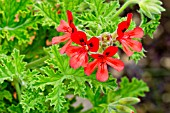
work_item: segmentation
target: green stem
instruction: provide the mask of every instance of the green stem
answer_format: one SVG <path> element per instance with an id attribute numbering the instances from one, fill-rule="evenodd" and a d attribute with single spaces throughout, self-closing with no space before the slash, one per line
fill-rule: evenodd
<path id="1" fill-rule="evenodd" d="M 44 61 L 48 59 L 50 56 L 48 55 L 46 56 L 32 62 L 31 62 L 26 65 L 26 68 L 30 68 L 35 67 L 43 63 L 44 63 Z"/>
<path id="2" fill-rule="evenodd" d="M 18 81 L 14 79 L 14 83 L 17 95 L 17 97 L 19 101 L 20 103 L 21 101 L 21 92 L 20 88 L 19 83 Z"/>
<path id="3" fill-rule="evenodd" d="M 125 3 L 124 3 L 122 7 L 113 15 L 112 19 L 113 19 L 121 14 L 129 5 L 133 3 L 137 3 L 137 0 L 129 0 Z"/>

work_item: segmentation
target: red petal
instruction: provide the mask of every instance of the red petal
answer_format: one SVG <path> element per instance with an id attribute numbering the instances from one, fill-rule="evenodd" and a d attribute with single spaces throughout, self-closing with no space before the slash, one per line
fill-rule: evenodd
<path id="1" fill-rule="evenodd" d="M 57 28 L 57 31 L 60 32 L 67 32 L 71 33 L 72 32 L 72 28 L 70 27 L 68 23 L 66 23 L 63 19 L 62 21 L 61 19 L 60 24 Z"/>
<path id="2" fill-rule="evenodd" d="M 95 69 L 98 63 L 98 60 L 95 59 L 95 60 L 91 62 L 87 65 L 88 66 L 84 68 L 85 74 L 89 76 Z"/>
<path id="3" fill-rule="evenodd" d="M 57 44 L 61 42 L 65 42 L 66 40 L 70 39 L 70 33 L 66 33 L 65 35 L 61 36 L 57 36 L 52 38 L 52 44 Z"/>
<path id="4" fill-rule="evenodd" d="M 96 75 L 96 79 L 102 82 L 106 82 L 104 81 L 108 80 L 109 76 L 108 75 L 107 64 L 105 63 L 99 63 L 98 66 L 97 74 Z"/>
<path id="5" fill-rule="evenodd" d="M 99 39 L 95 37 L 92 37 L 87 43 L 88 47 L 91 52 L 97 52 L 99 47 Z"/>
<path id="6" fill-rule="evenodd" d="M 144 34 L 143 30 L 141 29 L 143 28 L 137 27 L 132 30 L 127 32 L 125 32 L 125 36 L 132 38 L 142 38 Z"/>
<path id="7" fill-rule="evenodd" d="M 142 49 L 142 43 L 139 42 L 135 40 L 130 39 L 126 39 L 126 42 L 131 49 L 135 51 L 140 52 Z"/>
<path id="8" fill-rule="evenodd" d="M 87 67 L 88 61 L 88 53 L 86 53 L 85 56 L 84 60 L 83 58 L 84 62 L 82 63 L 82 67 L 85 67 L 83 68 Z"/>
<path id="9" fill-rule="evenodd" d="M 72 13 L 71 11 L 67 10 L 67 16 L 69 25 L 73 22 L 73 18 Z"/>
<path id="10" fill-rule="evenodd" d="M 118 48 L 114 46 L 110 46 L 103 52 L 103 56 L 104 55 L 108 57 L 111 57 L 117 53 L 118 49 Z"/>
<path id="11" fill-rule="evenodd" d="M 129 26 L 127 22 L 128 21 L 124 21 L 120 23 L 119 22 L 117 31 L 118 37 L 121 37 L 119 38 L 123 37 L 124 33 L 128 28 Z"/>
<path id="12" fill-rule="evenodd" d="M 76 42 L 74 43 L 84 46 L 82 45 L 86 45 L 87 41 L 87 38 L 85 33 L 81 31 L 77 31 L 77 32 L 71 34 L 71 38 L 73 42 Z"/>
<path id="13" fill-rule="evenodd" d="M 85 67 L 86 66 L 87 66 L 88 61 L 88 57 L 87 52 L 83 52 L 83 53 L 78 52 L 78 53 L 73 55 L 70 59 L 70 66 L 75 69 L 79 68 L 81 66 Z"/>
<path id="14" fill-rule="evenodd" d="M 124 64 L 121 60 L 115 59 L 111 57 L 107 57 L 106 60 L 107 58 L 106 62 L 109 66 L 110 64 L 110 66 L 118 71 L 120 71 L 124 68 Z"/>
<path id="15" fill-rule="evenodd" d="M 71 57 L 72 55 L 73 57 L 73 53 L 74 54 L 80 50 L 80 47 L 76 46 L 69 46 L 66 52 L 67 55 Z"/>
<path id="16" fill-rule="evenodd" d="M 117 31 L 118 37 L 121 37 L 119 38 L 123 37 L 124 33 L 128 28 L 130 24 L 132 17 L 133 16 L 132 13 L 128 13 L 127 18 L 127 20 L 126 21 L 122 21 L 122 22 L 118 24 L 118 28 Z"/>
<path id="17" fill-rule="evenodd" d="M 103 55 L 99 54 L 91 54 L 90 56 L 95 59 L 98 59 L 104 57 Z"/>
<path id="18" fill-rule="evenodd" d="M 70 45 L 72 42 L 70 39 L 60 50 L 60 54 L 64 54 L 67 50 L 67 49 Z"/>
<path id="19" fill-rule="evenodd" d="M 72 31 L 72 33 L 77 32 L 77 29 L 73 23 L 73 19 L 72 12 L 68 10 L 67 11 L 67 16 L 69 25 L 72 29 L 71 33 Z"/>
<path id="20" fill-rule="evenodd" d="M 121 40 L 122 45 L 123 49 L 124 52 L 129 56 L 131 56 L 133 53 L 128 46 L 128 45 L 125 40 Z"/>
<path id="21" fill-rule="evenodd" d="M 127 16 L 127 21 L 130 26 L 130 23 L 132 19 L 133 14 L 132 13 L 128 13 Z"/>
<path id="22" fill-rule="evenodd" d="M 72 33 L 77 32 L 77 29 L 73 23 L 71 23 L 70 26 L 72 29 Z"/>

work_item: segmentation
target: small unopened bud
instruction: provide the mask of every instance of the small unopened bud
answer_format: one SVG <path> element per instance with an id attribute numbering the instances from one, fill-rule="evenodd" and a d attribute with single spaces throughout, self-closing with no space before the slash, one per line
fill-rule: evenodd
<path id="1" fill-rule="evenodd" d="M 106 32 L 102 34 L 99 36 L 99 37 L 101 44 L 101 48 L 104 50 L 105 49 L 112 44 L 112 38 L 110 33 Z"/>
<path id="2" fill-rule="evenodd" d="M 103 33 L 98 37 L 100 41 L 100 45 L 101 45 L 99 49 L 99 53 L 100 51 L 102 54 L 103 50 L 104 50 L 109 46 L 113 46 L 114 42 L 115 42 L 117 37 L 117 33 L 115 32 L 113 33 L 105 32 Z"/>
<path id="3" fill-rule="evenodd" d="M 114 103 L 126 105 L 129 104 L 127 105 L 132 105 L 136 104 L 140 102 L 140 99 L 133 97 L 125 97 L 127 98 L 122 98 Z"/>
<path id="4" fill-rule="evenodd" d="M 117 104 L 115 105 L 107 106 L 111 108 L 108 108 L 108 110 L 113 109 L 113 111 L 118 111 L 115 113 L 132 113 L 133 111 L 133 110 L 126 106 Z"/>
<path id="5" fill-rule="evenodd" d="M 116 32 L 112 32 L 114 33 L 111 33 L 112 40 L 115 41 L 116 41 L 117 36 L 118 36 Z"/>
<path id="6" fill-rule="evenodd" d="M 103 42 L 107 42 L 110 41 L 111 37 L 112 38 L 110 33 L 106 32 L 105 31 L 102 35 L 101 33 L 102 40 Z"/>
<path id="7" fill-rule="evenodd" d="M 140 11 L 148 17 L 152 19 L 155 19 L 154 14 L 162 14 L 160 13 L 166 10 L 161 6 L 162 4 L 162 2 L 158 0 L 139 0 L 136 2 L 138 2 L 140 9 Z"/>

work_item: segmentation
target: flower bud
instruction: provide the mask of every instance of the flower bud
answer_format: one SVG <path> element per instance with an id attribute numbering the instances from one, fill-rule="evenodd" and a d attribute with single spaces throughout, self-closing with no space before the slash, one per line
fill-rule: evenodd
<path id="1" fill-rule="evenodd" d="M 111 111 L 111 112 L 112 113 L 112 112 L 113 110 L 114 112 L 113 113 L 115 112 L 116 113 L 132 113 L 133 111 L 133 110 L 126 106 L 117 104 L 115 105 L 108 106 L 108 111 Z"/>
<path id="2" fill-rule="evenodd" d="M 133 97 L 124 97 L 126 98 L 121 98 L 121 99 L 115 102 L 115 103 L 119 104 L 128 105 L 126 104 L 130 105 L 133 105 L 141 101 L 140 100 L 140 99 Z"/>
<path id="3" fill-rule="evenodd" d="M 148 17 L 152 19 L 154 19 L 154 14 L 161 14 L 162 11 L 165 11 L 165 9 L 161 6 L 162 2 L 158 0 L 141 0 L 138 2 L 141 12 L 147 16 Z"/>

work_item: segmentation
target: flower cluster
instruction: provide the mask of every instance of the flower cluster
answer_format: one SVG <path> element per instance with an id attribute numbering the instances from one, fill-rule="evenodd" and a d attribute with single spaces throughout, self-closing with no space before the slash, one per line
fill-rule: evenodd
<path id="1" fill-rule="evenodd" d="M 127 30 L 130 25 L 132 19 L 132 15 L 130 12 L 127 16 L 127 20 L 122 22 L 118 24 L 117 32 L 114 33 L 114 36 L 110 34 L 104 34 L 100 36 L 96 37 L 95 36 L 88 39 L 85 32 L 77 30 L 73 22 L 73 17 L 71 11 L 68 10 L 67 13 L 68 23 L 63 20 L 61 20 L 60 24 L 57 29 L 58 32 L 62 32 L 66 33 L 62 36 L 53 37 L 52 42 L 54 44 L 58 44 L 58 43 L 67 41 L 65 45 L 60 49 L 60 53 L 62 54 L 66 53 L 70 58 L 70 66 L 75 69 L 76 69 L 82 66 L 84 69 L 85 74 L 89 76 L 96 68 L 98 68 L 97 70 L 96 79 L 102 82 L 106 81 L 109 78 L 107 66 L 108 65 L 115 69 L 115 70 L 120 71 L 124 68 L 124 64 L 121 60 L 111 57 L 114 56 L 118 51 L 118 47 L 114 46 L 113 47 L 113 42 L 118 41 L 122 46 L 123 51 L 129 56 L 130 56 L 135 52 L 139 52 L 142 50 L 142 46 L 141 42 L 138 41 L 137 38 L 142 38 L 144 34 L 144 33 L 142 29 L 143 28 L 137 27 L 132 30 L 128 31 Z M 88 63 L 89 56 L 94 59 L 92 62 Z M 100 47 L 101 43 L 106 45 L 105 47 L 101 46 Z M 72 43 L 76 43 L 73 46 Z M 112 40 L 114 38 L 117 40 Z M 74 46 L 76 44 L 79 46 Z"/>

